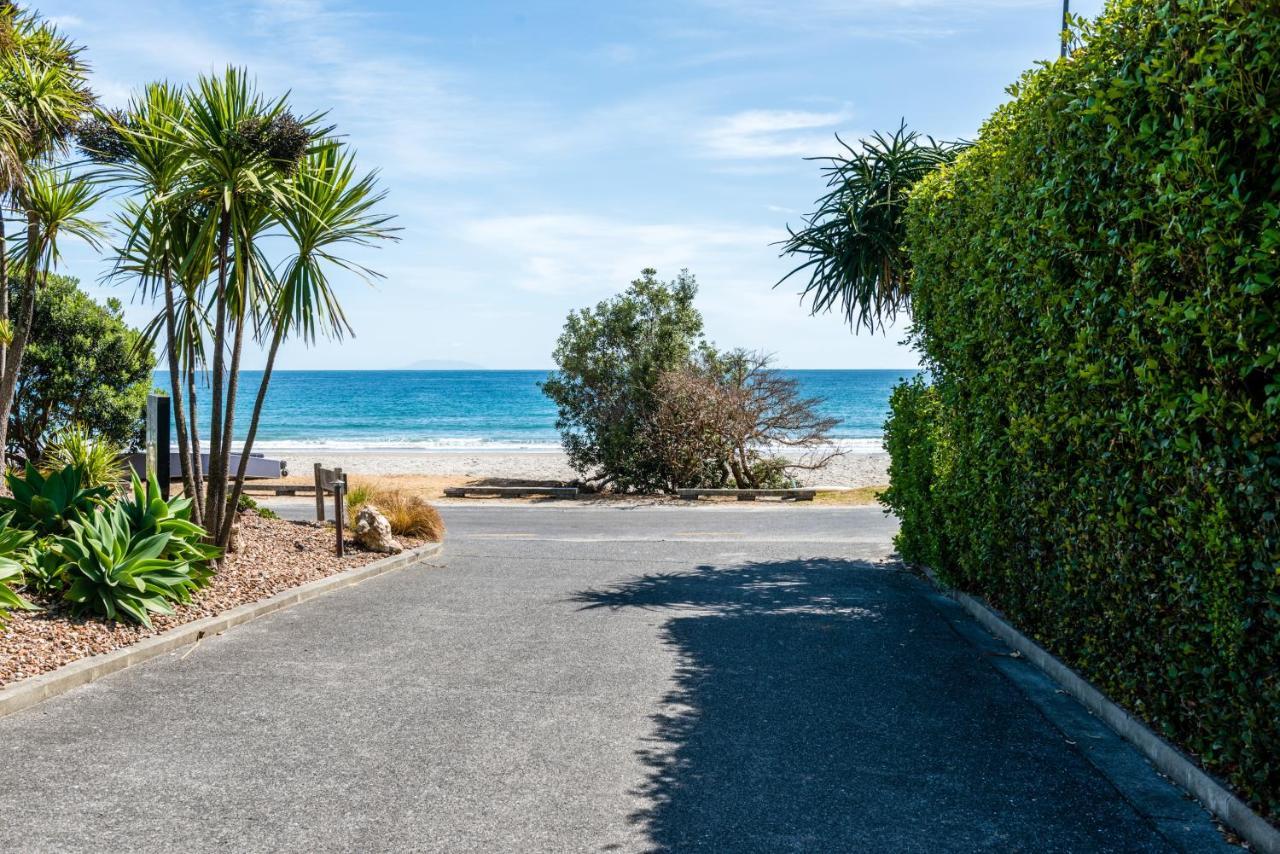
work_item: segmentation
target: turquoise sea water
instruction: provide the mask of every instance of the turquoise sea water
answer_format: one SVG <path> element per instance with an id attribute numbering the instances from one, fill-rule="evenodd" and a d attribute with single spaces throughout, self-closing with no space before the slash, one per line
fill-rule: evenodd
<path id="1" fill-rule="evenodd" d="M 452 450 L 551 450 L 559 447 L 554 408 L 538 387 L 546 371 L 275 371 L 254 450 L 308 449 L 337 451 Z M 891 387 L 914 370 L 809 370 L 781 372 L 798 380 L 805 396 L 825 398 L 822 410 L 841 421 L 833 436 L 854 450 L 878 450 Z M 237 403 L 237 439 L 244 434 L 261 373 L 244 370 Z M 167 371 L 156 374 L 156 385 L 168 389 Z M 200 420 L 209 416 L 206 404 Z"/>

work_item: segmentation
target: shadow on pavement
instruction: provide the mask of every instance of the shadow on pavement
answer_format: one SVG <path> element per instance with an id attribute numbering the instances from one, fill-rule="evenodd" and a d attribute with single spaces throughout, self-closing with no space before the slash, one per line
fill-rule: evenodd
<path id="1" fill-rule="evenodd" d="M 607 589 L 583 591 L 573 598 L 585 609 L 646 609 L 672 612 L 660 635 L 678 656 L 673 688 L 661 701 L 649 742 L 638 752 L 649 773 L 638 795 L 647 806 L 633 815 L 656 850 L 873 851 L 1027 850 L 1032 851 L 1165 850 L 1158 836 L 1030 704 L 949 627 L 923 595 L 919 581 L 889 566 L 854 560 L 816 559 L 698 567 L 693 572 L 643 575 Z"/>

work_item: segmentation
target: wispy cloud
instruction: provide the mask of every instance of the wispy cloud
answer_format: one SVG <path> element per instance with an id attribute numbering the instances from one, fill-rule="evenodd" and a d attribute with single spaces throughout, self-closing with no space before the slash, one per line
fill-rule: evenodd
<path id="1" fill-rule="evenodd" d="M 699 136 L 709 156 L 731 159 L 792 158 L 819 155 L 833 148 L 833 132 L 851 117 L 849 111 L 821 112 L 794 110 L 748 110 L 717 119 Z"/>
<path id="2" fill-rule="evenodd" d="M 772 252 L 768 247 L 779 235 L 773 229 L 716 222 L 638 223 L 592 215 L 556 213 L 481 218 L 465 223 L 460 236 L 493 259 L 505 262 L 513 276 L 513 284 L 526 291 L 547 294 L 604 294 L 614 292 L 646 267 L 655 267 L 664 275 L 672 275 L 681 268 L 690 267 L 714 277 L 723 274 L 741 275 L 744 258 Z"/>

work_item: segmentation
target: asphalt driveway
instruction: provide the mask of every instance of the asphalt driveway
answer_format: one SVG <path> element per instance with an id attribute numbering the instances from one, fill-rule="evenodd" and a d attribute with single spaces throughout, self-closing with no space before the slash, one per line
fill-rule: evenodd
<path id="1" fill-rule="evenodd" d="M 1 851 L 369 851 L 1130 851 L 1213 850 L 1222 844 L 1205 814 L 1162 779 L 1131 749 L 889 558 L 894 524 L 875 508 L 770 507 L 658 508 L 448 507 L 449 543 L 437 558 L 267 617 L 0 720 Z"/>

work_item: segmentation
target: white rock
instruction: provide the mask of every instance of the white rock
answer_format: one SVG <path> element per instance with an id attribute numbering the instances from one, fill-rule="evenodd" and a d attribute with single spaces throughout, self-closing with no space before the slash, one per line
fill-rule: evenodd
<path id="1" fill-rule="evenodd" d="M 394 554 L 403 551 L 402 545 L 393 537 L 390 524 L 386 517 L 373 505 L 364 505 L 355 518 L 354 536 L 357 543 L 370 550 L 381 553 Z"/>

